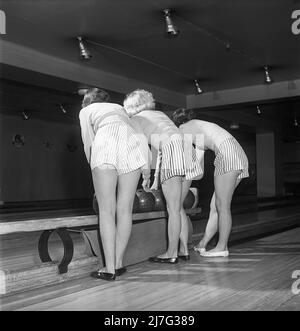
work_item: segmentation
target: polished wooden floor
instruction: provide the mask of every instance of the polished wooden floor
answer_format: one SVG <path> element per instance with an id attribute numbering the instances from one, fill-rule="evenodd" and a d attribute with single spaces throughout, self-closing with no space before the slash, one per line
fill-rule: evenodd
<path id="1" fill-rule="evenodd" d="M 300 270 L 300 227 L 279 234 L 231 247 L 231 258 L 205 259 L 192 251 L 191 255 L 192 259 L 188 262 L 181 262 L 176 266 L 152 264 L 145 262 L 129 268 L 129 272 L 112 283 L 105 282 L 89 278 L 71 281 L 66 284 L 50 286 L 37 290 L 2 298 L 2 310 L 57 310 L 61 311 L 74 310 L 107 310 L 111 311 L 126 310 L 149 310 L 153 311 L 174 310 L 191 310 L 195 311 L 202 310 L 300 310 L 300 295 L 293 294 L 291 289 L 294 281 L 291 276 L 295 270 Z"/>

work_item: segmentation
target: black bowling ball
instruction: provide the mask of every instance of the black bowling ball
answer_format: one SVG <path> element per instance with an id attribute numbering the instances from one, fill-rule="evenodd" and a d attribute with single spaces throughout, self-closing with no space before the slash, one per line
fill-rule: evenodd
<path id="1" fill-rule="evenodd" d="M 155 200 L 153 194 L 149 192 L 144 191 L 143 189 L 139 189 L 136 193 L 137 196 L 139 201 L 139 212 L 150 212 L 154 210 L 155 204 Z"/>
<path id="2" fill-rule="evenodd" d="M 166 204 L 165 199 L 161 190 L 153 190 L 151 193 L 153 194 L 155 201 L 154 210 L 157 211 L 162 211 L 166 210 Z"/>

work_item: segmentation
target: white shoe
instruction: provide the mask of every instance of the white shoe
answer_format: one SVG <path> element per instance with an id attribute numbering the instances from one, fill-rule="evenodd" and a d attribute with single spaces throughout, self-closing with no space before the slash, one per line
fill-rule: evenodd
<path id="1" fill-rule="evenodd" d="M 205 252 L 207 251 L 200 253 L 202 257 L 227 257 L 229 256 L 229 252 L 227 249 L 226 251 L 214 252 L 209 252 L 211 251 Z"/>
<path id="2" fill-rule="evenodd" d="M 193 247 L 194 251 L 195 251 L 201 254 L 207 251 L 206 250 L 205 248 L 200 248 L 195 246 Z"/>

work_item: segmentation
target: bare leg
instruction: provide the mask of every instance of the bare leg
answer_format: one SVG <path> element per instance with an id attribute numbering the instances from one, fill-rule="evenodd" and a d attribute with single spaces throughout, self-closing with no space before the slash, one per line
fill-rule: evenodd
<path id="1" fill-rule="evenodd" d="M 123 259 L 124 255 L 130 236 L 132 228 L 132 211 L 134 199 L 137 187 L 141 172 L 140 169 L 135 171 L 125 174 L 119 176 L 118 183 L 117 208 L 117 218 L 116 241 L 116 269 L 123 267 Z"/>
<path id="2" fill-rule="evenodd" d="M 115 274 L 115 230 L 116 195 L 117 175 L 116 170 L 108 167 L 104 168 L 95 168 L 92 172 L 94 187 L 99 207 L 99 220 L 100 232 L 105 258 L 106 267 L 102 271 Z"/>
<path id="3" fill-rule="evenodd" d="M 189 254 L 188 249 L 188 237 L 189 233 L 188 220 L 186 213 L 183 207 L 183 204 L 186 197 L 189 191 L 192 181 L 188 181 L 184 179 L 182 181 L 181 206 L 180 213 L 181 218 L 181 222 L 180 243 L 180 250 L 179 248 L 180 255 L 187 255 Z"/>
<path id="4" fill-rule="evenodd" d="M 180 214 L 181 204 L 181 189 L 182 183 L 181 185 L 182 178 L 177 176 L 171 178 L 167 180 L 162 183 L 162 188 L 166 201 L 168 212 L 169 217 L 168 222 L 168 235 L 169 243 L 167 252 L 165 254 L 158 256 L 161 258 L 174 258 L 178 256 L 178 247 L 181 228 L 181 218 Z"/>
<path id="5" fill-rule="evenodd" d="M 216 207 L 215 198 L 215 194 L 214 192 L 210 205 L 210 212 L 209 217 L 206 228 L 205 233 L 203 237 L 200 241 L 196 247 L 199 248 L 203 248 L 205 249 L 210 241 L 218 231 L 218 213 Z"/>
<path id="6" fill-rule="evenodd" d="M 228 242 L 232 227 L 231 203 L 233 194 L 235 189 L 239 183 L 238 178 L 240 171 L 235 171 L 219 176 L 215 177 L 216 206 L 219 218 L 219 240 L 217 246 L 209 252 L 216 252 L 223 251 L 227 250 Z"/>

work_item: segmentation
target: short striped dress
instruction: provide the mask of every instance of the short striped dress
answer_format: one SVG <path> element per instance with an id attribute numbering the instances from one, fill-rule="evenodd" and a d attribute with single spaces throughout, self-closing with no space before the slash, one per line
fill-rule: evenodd
<path id="1" fill-rule="evenodd" d="M 248 159 L 243 149 L 236 139 L 232 137 L 225 140 L 221 143 L 216 152 L 216 157 L 214 162 L 215 170 L 214 176 L 218 176 L 223 175 L 230 172 L 235 171 L 241 171 L 241 173 L 237 179 L 241 179 L 249 177 L 249 164 Z"/>
<path id="2" fill-rule="evenodd" d="M 157 164 L 155 175 L 157 178 L 160 172 L 160 182 L 162 183 L 174 177 L 180 176 L 184 176 L 185 172 L 184 165 L 184 160 L 183 137 L 179 130 L 166 114 L 157 110 L 144 110 L 131 117 L 131 120 L 138 125 L 140 129 L 148 140 L 148 144 L 152 146 L 158 153 L 160 161 Z M 160 165 L 158 169 L 158 164 Z"/>
<path id="3" fill-rule="evenodd" d="M 146 164 L 142 152 L 141 143 L 132 127 L 116 116 L 110 116 L 101 122 L 101 123 L 97 129 L 91 150 L 91 170 L 104 164 L 108 164 L 114 166 L 119 175 L 131 172 L 140 168 Z"/>
<path id="4" fill-rule="evenodd" d="M 185 179 L 188 180 L 201 180 L 204 174 L 204 155 L 205 151 L 202 149 L 195 147 L 194 147 L 192 143 L 185 143 L 184 145 L 184 149 L 185 171 Z"/>
<path id="5" fill-rule="evenodd" d="M 183 140 L 181 134 L 175 134 L 170 137 L 169 141 L 164 143 L 161 148 L 161 162 L 160 177 L 161 183 L 173 177 L 178 176 L 185 176 L 184 155 Z"/>
<path id="6" fill-rule="evenodd" d="M 118 175 L 128 173 L 143 167 L 146 163 L 142 143 L 133 127 L 131 125 L 128 117 L 124 110 L 120 105 L 107 103 L 94 103 L 82 109 L 79 115 L 85 154 L 92 170 L 103 165 L 108 165 L 113 166 L 116 170 Z"/>

